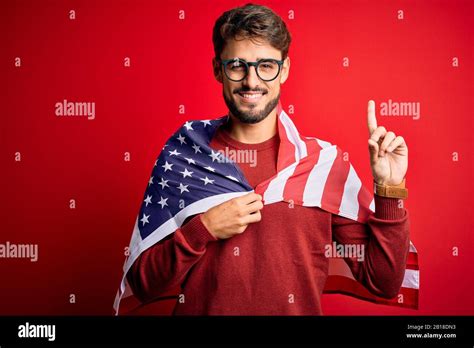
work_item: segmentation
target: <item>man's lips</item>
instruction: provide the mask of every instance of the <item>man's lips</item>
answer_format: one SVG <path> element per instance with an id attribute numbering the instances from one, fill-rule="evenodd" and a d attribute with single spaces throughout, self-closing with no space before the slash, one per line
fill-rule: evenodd
<path id="1" fill-rule="evenodd" d="M 239 92 L 237 93 L 240 97 L 243 102 L 250 103 L 254 103 L 259 101 L 266 93 L 267 92 L 259 92 L 251 91 L 253 92 L 247 91 L 243 92 Z"/>

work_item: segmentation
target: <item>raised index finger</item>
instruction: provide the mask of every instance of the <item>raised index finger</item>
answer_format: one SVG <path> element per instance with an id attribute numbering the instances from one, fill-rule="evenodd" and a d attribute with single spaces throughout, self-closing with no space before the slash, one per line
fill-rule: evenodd
<path id="1" fill-rule="evenodd" d="M 369 100 L 368 105 L 368 126 L 369 134 L 370 136 L 377 127 L 377 122 L 375 114 L 375 103 L 373 100 Z"/>

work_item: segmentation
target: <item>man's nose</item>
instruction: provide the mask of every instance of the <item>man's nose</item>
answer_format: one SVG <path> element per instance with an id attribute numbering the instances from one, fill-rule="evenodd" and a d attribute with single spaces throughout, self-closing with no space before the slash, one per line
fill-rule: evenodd
<path id="1" fill-rule="evenodd" d="M 243 80 L 245 84 L 251 88 L 257 87 L 260 82 L 260 80 L 257 74 L 255 66 L 249 66 L 249 69 L 246 78 Z"/>

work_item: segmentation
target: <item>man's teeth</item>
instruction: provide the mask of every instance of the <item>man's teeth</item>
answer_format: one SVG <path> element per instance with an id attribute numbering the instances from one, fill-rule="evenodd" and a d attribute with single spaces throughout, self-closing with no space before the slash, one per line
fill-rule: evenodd
<path id="1" fill-rule="evenodd" d="M 242 96 L 245 96 L 243 97 L 253 99 L 258 98 L 262 96 L 262 94 L 242 94 Z"/>

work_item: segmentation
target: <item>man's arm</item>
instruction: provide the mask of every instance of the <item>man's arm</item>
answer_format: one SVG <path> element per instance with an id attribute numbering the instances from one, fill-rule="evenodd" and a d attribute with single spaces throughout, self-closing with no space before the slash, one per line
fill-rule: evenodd
<path id="1" fill-rule="evenodd" d="M 145 303 L 153 300 L 170 290 L 180 286 L 193 265 L 197 263 L 204 254 L 208 243 L 218 239 L 211 235 L 201 222 L 201 214 L 193 217 L 180 228 L 167 238 L 160 241 L 142 253 L 134 263 L 127 274 L 127 279 L 134 294 L 141 302 Z"/>
<path id="2" fill-rule="evenodd" d="M 333 238 L 337 243 L 355 245 L 364 245 L 364 254 L 363 261 L 358 261 L 357 257 L 345 258 L 355 278 L 370 291 L 379 297 L 394 298 L 398 293 L 404 278 L 406 261 L 409 250 L 409 219 L 407 210 L 399 207 L 399 200 L 395 198 L 390 198 L 374 195 L 375 205 L 375 214 L 371 215 L 366 224 L 335 215 L 332 215 Z"/>
<path id="3" fill-rule="evenodd" d="M 195 216 L 166 239 L 159 242 L 142 253 L 136 260 L 127 274 L 127 279 L 134 294 L 141 302 L 146 303 L 181 285 L 192 266 L 196 264 L 205 253 L 208 243 L 220 239 L 227 239 L 244 232 L 249 224 L 260 221 L 261 217 L 260 211 L 263 207 L 262 197 L 258 194 L 252 192 L 245 195 L 231 199 L 212 208 L 206 212 Z"/>

